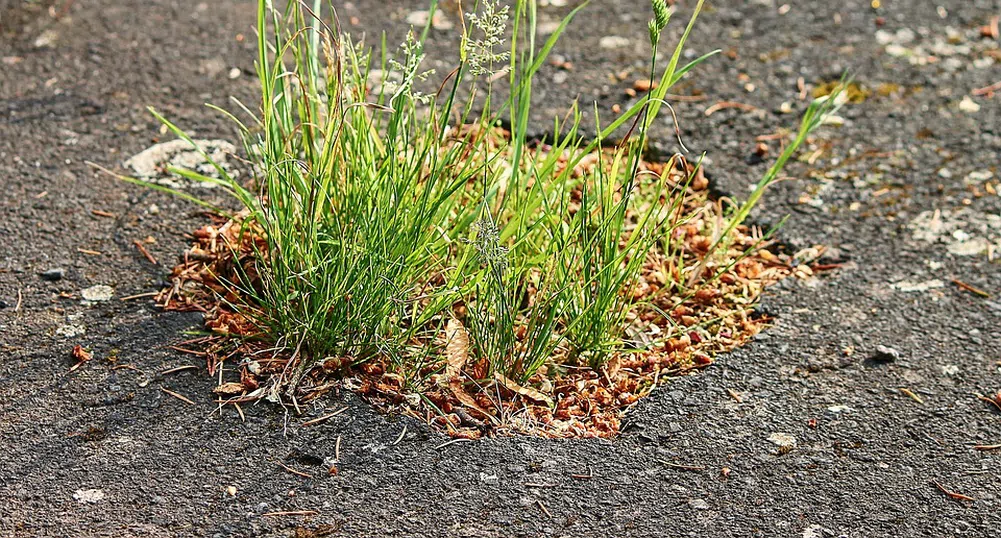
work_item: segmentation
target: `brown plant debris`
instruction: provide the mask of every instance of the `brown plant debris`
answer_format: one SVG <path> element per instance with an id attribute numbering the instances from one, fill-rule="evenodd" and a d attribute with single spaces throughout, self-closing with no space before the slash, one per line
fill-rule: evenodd
<path id="1" fill-rule="evenodd" d="M 134 240 L 133 243 L 137 249 L 151 264 L 158 265 L 158 261 L 156 259 L 147 249 L 140 240 Z"/>
<path id="2" fill-rule="evenodd" d="M 963 501 L 974 501 L 974 498 L 966 495 L 949 490 L 937 481 L 933 480 L 933 484 L 943 493 L 950 498 L 954 500 Z"/>
<path id="3" fill-rule="evenodd" d="M 224 371 L 240 377 L 221 384 L 216 390 L 225 405 L 277 397 L 296 406 L 340 386 L 355 390 L 378 407 L 416 417 L 460 440 L 496 435 L 527 434 L 548 437 L 611 437 L 618 433 L 623 413 L 662 382 L 711 365 L 713 355 L 739 347 L 760 331 L 769 320 L 753 312 L 762 288 L 792 274 L 809 279 L 816 256 L 807 261 L 775 250 L 759 228 L 736 226 L 723 247 L 716 250 L 719 238 L 714 235 L 726 218 L 723 202 L 712 199 L 702 170 L 686 162 L 682 170 L 646 161 L 639 172 L 647 177 L 664 175 L 682 203 L 662 198 L 660 203 L 676 208 L 674 235 L 683 243 L 680 259 L 651 252 L 639 277 L 625 293 L 635 306 L 627 318 L 627 336 L 637 349 L 617 352 L 600 370 L 568 363 L 558 356 L 527 380 L 514 380 L 487 371 L 486 361 L 471 354 L 469 337 L 458 305 L 455 317 L 440 320 L 427 338 L 413 343 L 435 358 L 417 372 L 395 372 L 390 359 L 377 357 L 360 362 L 351 357 L 304 357 L 308 352 L 294 346 L 283 348 L 254 321 L 231 307 L 243 304 L 245 313 L 255 307 L 231 283 L 256 279 L 253 257 L 268 248 L 261 232 L 243 222 L 240 215 L 228 221 L 219 217 L 193 234 L 193 242 L 172 272 L 172 285 L 158 293 L 157 303 L 167 310 L 204 312 L 206 326 L 214 335 L 185 342 L 175 348 L 204 359 L 212 376 L 227 362 Z M 754 109 L 737 103 L 720 103 L 707 112 L 730 107 Z M 599 158 L 584 158 L 580 167 L 597 166 Z M 331 418 L 333 414 L 304 423 L 308 425 Z M 412 379 L 426 379 L 415 391 Z"/>
<path id="4" fill-rule="evenodd" d="M 195 402 L 188 398 L 176 392 L 170 390 L 164 387 L 161 387 L 162 392 L 186 403 L 190 405 L 195 405 Z"/>
<path id="5" fill-rule="evenodd" d="M 71 355 L 76 361 L 74 365 L 70 368 L 69 372 L 72 372 L 78 369 L 87 362 L 91 360 L 93 357 L 92 353 L 87 350 L 80 345 L 76 345 L 72 350 Z"/>
<path id="6" fill-rule="evenodd" d="M 918 396 L 915 392 L 907 388 L 898 388 L 899 392 L 907 396 L 915 401 L 920 404 L 924 404 L 923 399 Z"/>
<path id="7" fill-rule="evenodd" d="M 959 288 L 984 298 L 990 298 L 991 296 L 989 293 L 957 279 L 952 279 L 952 283 L 959 287 Z"/>

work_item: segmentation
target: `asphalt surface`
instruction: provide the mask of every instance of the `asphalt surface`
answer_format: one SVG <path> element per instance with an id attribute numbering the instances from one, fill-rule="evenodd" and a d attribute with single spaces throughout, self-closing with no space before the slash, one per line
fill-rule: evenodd
<path id="1" fill-rule="evenodd" d="M 635 408 L 621 437 L 613 441 L 506 438 L 454 443 L 413 420 L 380 414 L 348 391 L 330 395 L 298 417 L 266 404 L 214 414 L 211 379 L 198 369 L 157 376 L 165 368 L 199 364 L 199 358 L 166 349 L 200 324 L 198 315 L 160 314 L 142 299 L 118 299 L 155 290 L 186 241 L 182 235 L 205 222 L 195 207 L 94 174 L 85 161 L 114 166 L 164 137 L 144 107 L 152 105 L 201 137 L 236 140 L 231 126 L 201 105 L 235 96 L 253 104 L 253 2 L 88 1 L 45 2 L 0 1 L 0 380 L 0 536 L 399 536 L 996 536 L 1001 525 L 1001 450 L 977 450 L 974 446 L 1001 444 L 1001 412 L 975 396 L 1001 391 L 1001 169 L 1001 95 L 973 91 L 1001 81 L 999 41 L 980 32 L 1001 10 L 999 1 L 884 1 L 878 10 L 866 2 L 713 1 L 691 39 L 692 51 L 724 50 L 679 87 L 676 105 L 685 143 L 693 154 L 707 151 L 716 189 L 738 199 L 768 166 L 752 157 L 762 134 L 774 156 L 779 143 L 767 136 L 794 125 L 807 102 L 800 95 L 849 71 L 868 97 L 842 110 L 843 125 L 825 127 L 754 213 L 757 223 L 772 223 L 789 214 L 779 238 L 793 248 L 824 244 L 836 269 L 807 280 L 790 280 L 769 290 L 761 307 L 777 320 L 761 337 L 700 374 L 673 381 Z M 540 134 L 574 97 L 609 114 L 645 69 L 647 2 L 595 1 L 580 14 L 540 80 L 535 123 Z M 422 2 L 361 2 L 338 4 L 344 26 L 355 34 L 389 31 L 391 43 Z M 430 57 L 447 73 L 446 45 L 455 32 L 433 30 Z M 114 300 L 87 304 L 80 292 L 97 284 L 113 287 Z M 663 152 L 675 151 L 673 127 L 664 121 L 652 134 Z M 77 343 L 93 350 L 96 358 L 73 372 L 70 352 Z M 576 0 L 540 6 L 544 23 L 557 20 Z M 347 410 L 320 426 L 302 427 L 302 422 L 347 406 Z M 146 239 L 160 266 L 150 264 L 131 243 Z M 706 113 L 712 105 L 725 100 L 755 106 Z M 676 37 L 693 2 L 685 1 L 671 27 Z M 896 350 L 893 362 L 873 360 L 879 345 Z M 61 280 L 44 281 L 38 273 L 62 267 Z M 952 281 L 987 292 L 985 298 Z M 163 389 L 191 398 L 191 406 Z M 278 462 L 311 476 L 288 473 Z"/>

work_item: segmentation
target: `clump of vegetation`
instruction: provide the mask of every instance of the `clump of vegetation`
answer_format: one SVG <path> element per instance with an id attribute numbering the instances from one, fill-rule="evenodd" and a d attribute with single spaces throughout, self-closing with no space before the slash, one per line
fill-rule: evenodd
<path id="1" fill-rule="evenodd" d="M 835 98 L 821 98 L 809 105 L 799 131 L 744 204 L 732 205 L 709 199 L 700 163 L 679 153 L 658 164 L 644 160 L 648 131 L 668 105 L 668 92 L 685 74 L 716 52 L 682 65 L 683 48 L 704 2 L 699 0 L 682 36 L 662 67 L 660 44 L 672 13 L 663 0 L 652 0 L 650 92 L 608 124 L 595 120 L 592 137 L 585 136 L 576 104 L 544 140 L 527 139 L 534 81 L 561 33 L 581 8 L 572 11 L 545 42 L 537 41 L 535 1 L 519 0 L 511 7 L 483 0 L 463 19 L 459 65 L 444 76 L 424 70 L 424 40 L 430 27 L 409 35 L 396 54 L 377 54 L 319 19 L 320 3 L 291 2 L 282 13 L 263 0 L 258 4 L 260 106 L 230 116 L 241 130 L 254 178 L 243 184 L 217 166 L 218 178 L 175 169 L 183 177 L 217 184 L 241 204 L 238 214 L 211 207 L 223 220 L 196 233 L 197 243 L 174 272 L 175 286 L 160 296 L 167 308 L 202 308 L 215 335 L 205 339 L 218 361 L 241 356 L 240 381 L 224 385 L 233 402 L 265 397 L 291 402 L 324 392 L 331 376 L 339 376 L 378 401 L 401 406 L 461 436 L 500 431 L 531 431 L 551 435 L 612 435 L 621 411 L 667 376 L 707 362 L 710 353 L 734 346 L 757 330 L 749 311 L 762 286 L 786 274 L 789 267 L 763 247 L 768 238 L 742 225 L 754 205 L 801 143 L 835 107 Z M 495 84 L 507 84 L 504 100 L 496 98 Z M 157 115 L 179 137 L 190 140 L 184 132 Z M 440 91 L 422 93 L 432 79 Z M 611 136 L 624 130 L 628 135 L 612 144 Z"/>

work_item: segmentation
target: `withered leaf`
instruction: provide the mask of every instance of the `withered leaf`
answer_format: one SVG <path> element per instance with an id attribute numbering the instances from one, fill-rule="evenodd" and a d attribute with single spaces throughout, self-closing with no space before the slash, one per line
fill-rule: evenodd
<path id="1" fill-rule="evenodd" d="M 605 366 L 606 372 L 609 378 L 611 379 L 615 378 L 619 371 L 621 367 L 622 362 L 620 357 L 616 354 Z"/>
<path id="2" fill-rule="evenodd" d="M 73 358 L 80 362 L 84 362 L 92 359 L 92 354 L 80 345 L 76 345 L 72 350 L 72 354 Z"/>
<path id="3" fill-rule="evenodd" d="M 72 356 L 77 362 L 70 368 L 69 372 L 75 371 L 88 361 L 92 359 L 92 354 L 80 345 L 76 345 L 71 352 Z"/>
<path id="4" fill-rule="evenodd" d="M 462 323 L 455 318 L 451 318 L 447 323 L 446 328 L 446 342 L 445 353 L 447 362 L 445 372 L 445 378 L 450 381 L 457 378 L 467 362 L 469 358 L 469 338 L 468 333 Z"/>
<path id="5" fill-rule="evenodd" d="M 458 378 L 454 378 L 449 381 L 449 387 L 456 398 L 464 406 L 477 412 L 483 416 L 491 420 L 495 418 L 481 408 L 476 401 L 470 394 L 466 392 L 461 382 Z"/>
<path id="6" fill-rule="evenodd" d="M 245 392 L 246 388 L 242 383 L 236 382 L 230 382 L 217 386 L 213 391 L 213 393 L 223 396 L 236 396 Z"/>
<path id="7" fill-rule="evenodd" d="M 504 387 L 525 397 L 535 401 L 545 403 L 548 407 L 553 407 L 554 403 L 552 399 L 539 391 L 529 387 L 524 387 L 500 373 L 495 371 L 495 380 Z"/>

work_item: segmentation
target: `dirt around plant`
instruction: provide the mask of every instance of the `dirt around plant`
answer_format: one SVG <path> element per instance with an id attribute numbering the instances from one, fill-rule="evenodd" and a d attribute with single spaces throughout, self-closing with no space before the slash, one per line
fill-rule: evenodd
<path id="1" fill-rule="evenodd" d="M 28 2 L 5 1 L 2 21 L 25 21 L 0 33 L 0 283 L 0 536 L 484 536 L 992 536 L 1001 522 L 1001 411 L 986 400 L 1001 389 L 1001 272 L 990 234 L 999 213 L 1000 96 L 983 90 L 1001 78 L 998 40 L 981 32 L 1001 10 L 997 2 L 885 2 L 875 11 L 869 3 L 713 2 L 692 40 L 693 51 L 723 48 L 675 102 L 687 147 L 709 152 L 716 190 L 740 197 L 778 149 L 777 130 L 792 126 L 806 94 L 851 68 L 866 98 L 842 110 L 844 125 L 821 138 L 768 196 L 754 218 L 768 224 L 790 213 L 781 238 L 793 248 L 826 243 L 831 271 L 811 280 L 788 280 L 767 295 L 762 309 L 778 321 L 752 343 L 699 374 L 679 379 L 638 404 L 616 440 L 555 441 L 519 438 L 455 442 L 413 419 L 380 415 L 350 392 L 335 391 L 297 413 L 262 404 L 217 412 L 202 357 L 169 349 L 202 324 L 198 314 L 159 313 L 144 296 L 163 286 L 168 269 L 204 218 L 195 207 L 94 174 L 84 161 L 116 166 L 165 137 L 144 106 L 151 104 L 204 139 L 237 140 L 226 122 L 201 106 L 234 95 L 253 103 L 253 6 L 246 2 L 74 2 L 57 18 Z M 647 2 L 593 3 L 572 28 L 539 90 L 539 132 L 571 97 L 625 108 L 643 66 Z M 422 2 L 354 2 L 340 17 L 354 31 L 398 30 Z M 674 152 L 673 126 L 665 123 L 653 134 L 665 153 Z M 550 1 L 539 10 L 552 21 L 575 4 Z M 72 352 L 78 344 L 93 355 L 83 362 Z M 448 30 L 434 30 L 434 40 L 448 40 Z M 679 21 L 691 6 L 679 1 Z"/>

